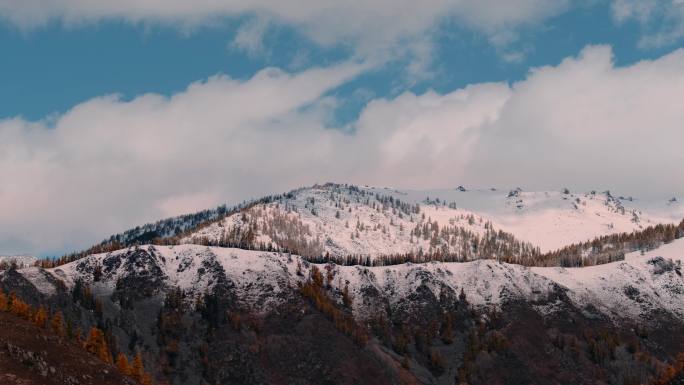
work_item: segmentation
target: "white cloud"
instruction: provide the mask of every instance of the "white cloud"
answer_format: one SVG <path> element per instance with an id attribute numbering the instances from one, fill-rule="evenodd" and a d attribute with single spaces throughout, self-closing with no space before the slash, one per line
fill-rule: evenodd
<path id="1" fill-rule="evenodd" d="M 368 105 L 359 118 L 355 140 L 356 157 L 364 161 L 350 178 L 373 185 L 384 185 L 413 188 L 445 186 L 466 174 L 466 168 L 481 135 L 480 128 L 499 118 L 499 113 L 510 96 L 510 90 L 506 84 L 478 84 L 444 95 L 430 92 L 420 95 L 405 93 L 392 100 L 375 100 Z"/>
<path id="2" fill-rule="evenodd" d="M 614 20 L 619 23 L 623 23 L 634 20 L 640 23 L 643 30 L 643 35 L 639 42 L 639 46 L 643 48 L 656 48 L 673 44 L 684 38 L 684 1 L 680 0 L 613 0 L 611 6 Z"/>
<path id="3" fill-rule="evenodd" d="M 268 21 L 263 18 L 257 18 L 248 21 L 240 27 L 236 35 L 233 40 L 231 45 L 235 48 L 242 50 L 252 56 L 262 55 L 267 52 L 264 43 L 264 36 L 267 31 L 268 25 Z"/>
<path id="4" fill-rule="evenodd" d="M 23 29 L 31 29 L 55 19 L 69 25 L 76 25 L 114 19 L 138 23 L 161 23 L 192 28 L 219 21 L 223 18 L 256 17 L 258 22 L 250 22 L 240 30 L 234 42 L 236 46 L 245 48 L 250 52 L 262 49 L 259 39 L 265 32 L 265 20 L 294 27 L 314 42 L 326 46 L 337 44 L 349 45 L 356 53 L 365 56 L 392 57 L 406 51 L 402 46 L 412 44 L 424 51 L 426 40 L 443 21 L 456 22 L 492 36 L 525 25 L 538 23 L 567 9 L 570 0 L 427 0 L 423 1 L 401 0 L 358 0 L 348 1 L 326 0 L 193 0 L 128 0 L 106 1 L 78 0 L 0 0 L 0 16 Z"/>
<path id="5" fill-rule="evenodd" d="M 169 0 L 165 1 L 149 0 L 94 1 L 86 0 L 10 0 L 0 3 L 0 13 L 17 25 L 28 27 L 44 24 L 51 19 L 60 19 L 68 23 L 90 22 L 105 19 L 122 19 L 134 22 L 179 22 L 198 23 L 218 17 L 250 14 L 271 15 L 285 22 L 302 25 L 311 30 L 319 30 L 324 34 L 320 39 L 337 38 L 332 35 L 361 33 L 356 27 L 362 26 L 390 30 L 422 31 L 440 16 L 456 15 L 469 24 L 481 28 L 490 28 L 505 25 L 515 25 L 538 21 L 565 9 L 569 5 L 567 0 L 514 0 L 503 2 L 496 0 L 430 0 L 419 3 L 406 0 L 381 0 L 341 2 L 330 0 L 296 0 L 286 1 L 264 0 L 235 0 L 231 1 L 201 0 L 190 2 L 182 0 Z"/>
<path id="6" fill-rule="evenodd" d="M 614 67 L 610 46 L 593 46 L 585 49 L 578 57 L 568 58 L 558 65 L 533 69 L 526 79 L 510 86 L 506 84 L 478 84 L 444 95 L 431 92 L 421 95 L 405 94 L 393 100 L 370 103 L 359 120 L 358 140 L 369 148 L 358 146 L 365 153 L 375 155 L 361 173 L 361 182 L 410 188 L 447 187 L 462 183 L 482 187 L 495 186 L 507 188 L 517 186 L 532 189 L 554 189 L 569 185 L 579 189 L 609 189 L 639 196 L 664 196 L 684 193 L 684 180 L 678 177 L 681 173 L 684 112 L 680 105 L 684 97 L 684 50 L 679 50 L 653 61 L 644 61 L 625 68 Z"/>
<path id="7" fill-rule="evenodd" d="M 320 123 L 327 107 L 322 102 L 324 93 L 355 76 L 366 67 L 356 64 L 344 64 L 326 69 L 310 69 L 292 76 L 275 69 L 264 70 L 242 83 L 221 75 L 189 86 L 185 91 L 168 98 L 153 94 L 143 95 L 131 101 L 123 101 L 114 96 L 96 98 L 78 105 L 54 121 L 51 128 L 42 122 L 28 122 L 18 119 L 0 121 L 0 220 L 0 251 L 58 250 L 84 245 L 111 232 L 164 215 L 176 214 L 224 202 L 244 199 L 256 191 L 267 191 L 275 183 L 281 186 L 308 182 L 309 161 L 319 156 L 323 161 L 318 167 L 325 168 L 325 153 L 333 147 L 333 138 L 343 134 L 333 130 L 321 131 Z"/>
<path id="8" fill-rule="evenodd" d="M 526 80 L 510 85 L 503 83 L 475 84 L 444 95 L 429 91 L 418 96 L 407 92 L 393 99 L 376 99 L 369 102 L 350 132 L 325 127 L 336 101 L 326 94 L 367 68 L 353 63 L 289 74 L 274 69 L 264 70 L 245 82 L 217 76 L 168 98 L 149 93 L 127 102 L 113 96 L 99 97 L 78 105 L 48 124 L 17 119 L 0 121 L 0 235 L 0 249 L 4 252 L 31 252 L 82 247 L 116 231 L 168 215 L 241 200 L 317 182 L 334 181 L 416 188 L 451 187 L 457 184 L 544 189 L 568 186 L 577 189 L 606 188 L 636 195 L 684 195 L 684 181 L 681 176 L 684 110 L 684 49 L 659 58 L 616 69 L 608 46 L 586 48 L 578 57 L 569 58 L 558 65 L 533 69 Z"/>
<path id="9" fill-rule="evenodd" d="M 631 19 L 635 19 L 642 23 L 646 23 L 653 14 L 658 6 L 658 0 L 613 0 L 611 5 L 613 16 L 616 21 L 621 23 Z"/>
<path id="10" fill-rule="evenodd" d="M 678 177 L 681 173 L 684 111 L 680 106 L 684 95 L 684 50 L 678 50 L 655 61 L 644 61 L 622 69 L 613 66 L 611 49 L 605 46 L 587 47 L 578 58 L 569 58 L 556 67 L 545 67 L 534 70 L 526 80 L 513 85 L 512 96 L 500 112 L 499 119 L 483 129 L 475 157 L 470 160 L 468 179 L 482 181 L 478 175 L 487 175 L 494 183 L 506 186 L 519 185 L 533 189 L 571 185 L 582 189 L 603 188 L 642 195 L 684 194 L 684 180 Z"/>

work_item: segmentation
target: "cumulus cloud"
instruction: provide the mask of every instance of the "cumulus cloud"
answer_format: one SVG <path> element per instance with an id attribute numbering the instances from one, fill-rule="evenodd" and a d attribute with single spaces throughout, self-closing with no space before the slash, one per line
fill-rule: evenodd
<path id="1" fill-rule="evenodd" d="M 511 85 L 504 83 L 475 84 L 443 95 L 432 91 L 421 94 L 404 93 L 393 99 L 371 99 L 349 131 L 326 126 L 337 103 L 330 92 L 366 69 L 365 65 L 348 63 L 291 74 L 274 69 L 264 70 L 245 82 L 219 76 L 190 85 L 186 90 L 167 98 L 151 93 L 126 102 L 113 95 L 88 100 L 49 122 L 31 122 L 18 118 L 0 122 L 0 249 L 4 252 L 34 252 L 75 249 L 133 225 L 168 216 L 320 182 L 335 181 L 420 189 L 465 185 L 554 189 L 565 186 L 577 189 L 608 188 L 635 195 L 684 195 L 684 182 L 681 175 L 684 110 L 684 49 L 651 61 L 645 61 L 626 67 L 615 67 L 609 47 L 595 45 L 557 65 L 533 69 L 525 80 Z"/>
<path id="2" fill-rule="evenodd" d="M 527 79 L 512 86 L 512 96 L 502 108 L 496 121 L 482 129 L 476 156 L 470 160 L 469 178 L 478 181 L 485 174 L 495 183 L 510 186 L 519 184 L 536 189 L 565 185 L 575 186 L 582 189 L 603 188 L 642 195 L 684 194 L 684 180 L 678 177 L 681 173 L 684 112 L 680 103 L 684 95 L 684 50 L 678 50 L 653 61 L 643 61 L 628 67 L 618 68 L 614 66 L 610 46 L 587 47 L 577 58 L 566 59 L 558 66 L 537 68 Z"/>
<path id="3" fill-rule="evenodd" d="M 362 163 L 358 164 L 352 179 L 374 185 L 383 185 L 413 188 L 447 186 L 466 175 L 469 162 L 481 135 L 481 128 L 498 119 L 499 113 L 511 95 L 509 85 L 490 83 L 474 85 L 443 95 L 431 91 L 420 95 L 405 93 L 392 100 L 375 100 L 368 104 L 358 120 L 354 146 L 357 158 L 361 153 Z"/>
<path id="4" fill-rule="evenodd" d="M 362 64 L 346 63 L 331 68 L 307 70 L 298 74 L 288 74 L 276 69 L 265 69 L 247 81 L 239 82 L 222 75 L 190 85 L 185 91 L 167 98 L 156 94 L 142 95 L 130 101 L 123 101 L 114 95 L 99 97 L 77 105 L 50 124 L 16 119 L 0 121 L 0 236 L 0 250 L 7 252 L 70 249 L 139 222 L 210 206 L 223 202 L 236 202 L 256 192 L 268 191 L 274 184 L 288 187 L 309 182 L 307 170 L 318 170 L 317 175 L 327 166 L 325 160 L 334 148 L 334 138 L 344 135 L 336 130 L 323 130 L 320 124 L 326 117 L 330 104 L 322 94 L 353 77 L 365 68 Z M 316 165 L 309 164 L 314 158 L 322 161 Z"/>

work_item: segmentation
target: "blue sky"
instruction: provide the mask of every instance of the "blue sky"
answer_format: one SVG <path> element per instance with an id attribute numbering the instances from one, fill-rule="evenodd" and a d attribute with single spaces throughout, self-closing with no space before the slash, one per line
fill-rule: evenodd
<path id="1" fill-rule="evenodd" d="M 0 253 L 57 254 L 87 246 L 111 234 L 145 222 L 321 182 L 331 181 L 415 189 L 467 186 L 551 190 L 569 186 L 574 191 L 609 189 L 625 195 L 684 199 L 684 180 L 681 176 L 684 110 L 684 1 L 678 0 L 374 0 L 342 2 L 331 0 L 170 0 L 164 1 L 0 0 Z"/>
<path id="2" fill-rule="evenodd" d="M 0 67 L 0 118 L 21 116 L 34 121 L 56 113 L 63 113 L 76 104 L 96 96 L 117 93 L 127 99 L 149 92 L 171 95 L 186 88 L 188 84 L 221 73 L 237 79 L 247 79 L 266 66 L 295 70 L 316 66 L 323 66 L 343 60 L 353 52 L 342 44 L 322 47 L 287 25 L 274 26 L 264 38 L 268 54 L 250 54 L 230 44 L 238 30 L 250 17 L 226 17 L 210 26 L 198 26 L 188 31 L 166 24 L 109 20 L 77 26 L 67 26 L 57 20 L 28 30 L 6 22 L 0 25 L 0 42 L 4 52 Z M 601 2 L 575 7 L 536 26 L 520 28 L 520 38 L 503 49 L 524 52 L 524 60 L 507 62 L 498 48 L 489 43 L 486 35 L 453 22 L 442 23 L 434 35 L 435 50 L 429 70 L 436 73 L 430 79 L 400 80 L 405 62 L 392 61 L 331 92 L 343 98 L 345 103 L 338 111 L 338 119 L 351 121 L 366 101 L 357 90 L 369 91 L 376 97 L 391 97 L 408 90 L 419 93 L 429 89 L 445 92 L 473 83 L 496 81 L 514 82 L 524 78 L 530 67 L 556 64 L 564 58 L 576 54 L 585 46 L 591 44 L 611 44 L 617 65 L 627 65 L 643 59 L 657 57 L 677 46 L 679 42 L 646 49 L 637 47 L 643 28 L 635 21 L 620 24 L 612 22 L 610 2 Z"/>

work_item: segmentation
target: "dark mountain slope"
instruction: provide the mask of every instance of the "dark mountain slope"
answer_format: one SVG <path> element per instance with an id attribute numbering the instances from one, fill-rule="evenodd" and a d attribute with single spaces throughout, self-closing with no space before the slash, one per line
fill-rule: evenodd
<path id="1" fill-rule="evenodd" d="M 110 385 L 137 384 L 132 380 L 119 374 L 115 367 L 105 364 L 96 357 L 74 344 L 56 336 L 46 330 L 39 327 L 12 314 L 0 311 L 0 385 Z"/>

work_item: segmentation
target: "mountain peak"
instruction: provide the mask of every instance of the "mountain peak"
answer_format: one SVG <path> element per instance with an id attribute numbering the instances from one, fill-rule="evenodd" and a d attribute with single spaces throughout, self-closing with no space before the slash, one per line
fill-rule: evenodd
<path id="1" fill-rule="evenodd" d="M 542 252 L 555 250 L 571 244 L 589 240 L 595 237 L 623 232 L 630 232 L 660 223 L 678 223 L 684 215 L 684 205 L 653 201 L 620 200 L 609 193 L 598 195 L 590 193 L 576 194 L 568 190 L 527 192 L 517 188 L 508 193 L 497 190 L 434 190 L 418 191 L 368 187 L 329 183 L 298 189 L 251 206 L 187 234 L 181 239 L 182 243 L 232 244 L 243 242 L 290 250 L 299 242 L 297 251 L 303 254 L 327 254 L 338 257 L 353 255 L 376 256 L 428 252 L 442 246 L 444 253 L 452 253 L 460 238 L 455 236 L 434 241 L 429 234 L 426 240 L 420 226 L 429 225 L 448 232 L 464 231 L 481 237 L 488 231 L 504 231 L 532 247 L 539 247 Z"/>

